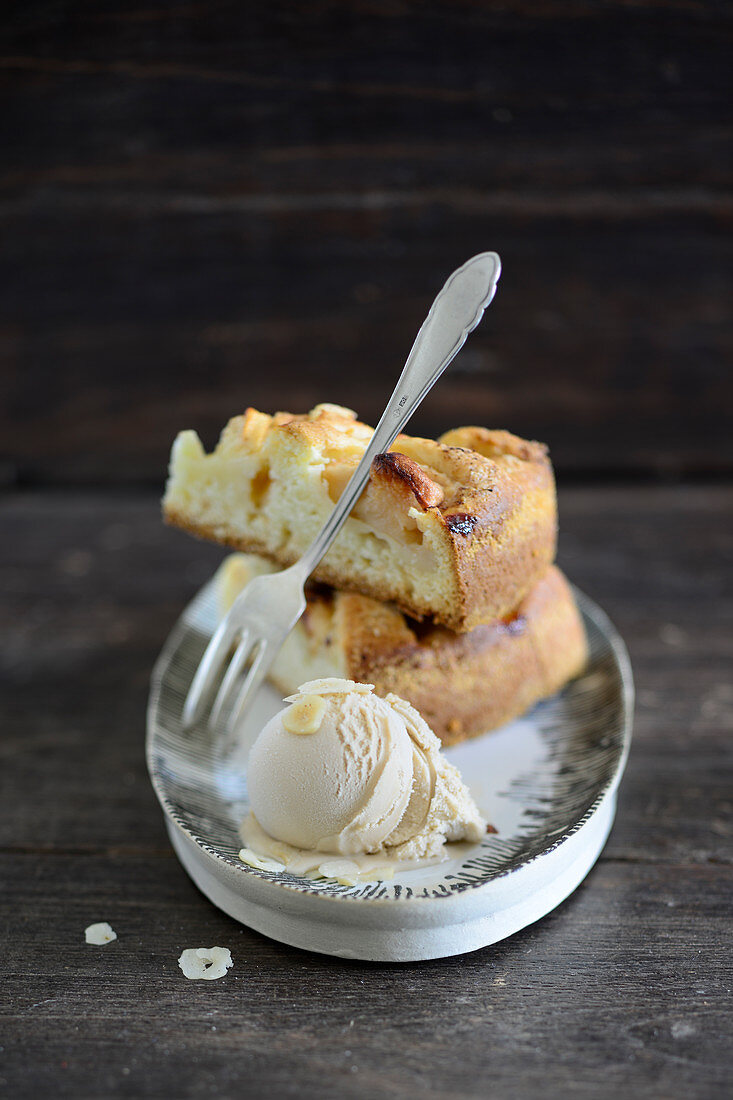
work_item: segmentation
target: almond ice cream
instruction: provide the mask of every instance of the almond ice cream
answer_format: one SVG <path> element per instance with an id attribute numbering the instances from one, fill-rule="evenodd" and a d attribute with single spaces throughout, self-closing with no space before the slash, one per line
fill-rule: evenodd
<path id="1" fill-rule="evenodd" d="M 441 756 L 440 743 L 417 711 L 399 696 L 377 697 L 371 685 L 331 678 L 308 682 L 285 701 L 291 705 L 267 723 L 251 750 L 248 772 L 251 811 L 242 831 L 246 845 L 240 856 L 254 867 L 273 857 L 295 873 L 319 872 L 346 881 L 365 877 L 390 877 L 383 873 L 389 864 L 431 862 L 446 858 L 446 841 L 479 841 L 487 827 L 458 771 Z"/>

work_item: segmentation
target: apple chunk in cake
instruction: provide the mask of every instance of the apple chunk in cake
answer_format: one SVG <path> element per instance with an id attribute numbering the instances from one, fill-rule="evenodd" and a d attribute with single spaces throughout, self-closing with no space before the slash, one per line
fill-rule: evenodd
<path id="1" fill-rule="evenodd" d="M 503 432 L 468 426 L 448 432 L 437 441 L 399 435 L 390 452 L 375 457 L 367 487 L 313 577 L 327 584 L 394 603 L 417 619 L 429 616 L 455 631 L 466 631 L 510 612 L 555 558 L 556 506 L 552 468 L 545 447 Z M 214 452 L 206 454 L 195 431 L 181 431 L 174 444 L 163 509 L 167 521 L 202 537 L 288 565 L 300 558 L 322 526 L 364 451 L 373 431 L 347 409 L 321 404 L 305 415 L 267 415 L 252 409 L 228 423 Z"/>

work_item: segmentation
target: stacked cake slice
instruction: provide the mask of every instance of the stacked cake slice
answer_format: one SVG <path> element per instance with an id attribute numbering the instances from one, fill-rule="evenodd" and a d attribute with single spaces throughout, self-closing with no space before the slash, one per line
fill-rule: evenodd
<path id="1" fill-rule="evenodd" d="M 545 447 L 503 432 L 471 427 L 448 432 L 437 441 L 399 435 L 391 451 L 375 458 L 367 487 L 312 579 L 307 611 L 277 658 L 270 677 L 281 690 L 291 694 L 302 681 L 329 674 L 373 683 L 380 694 L 395 692 L 414 704 L 445 743 L 453 743 L 498 726 L 556 690 L 581 670 L 586 659 L 585 634 L 567 582 L 554 565 L 557 520 L 553 473 Z M 244 552 L 227 560 L 218 577 L 223 610 L 253 574 L 296 562 L 320 529 L 362 455 L 372 433 L 350 410 L 321 404 L 306 415 L 277 414 L 271 417 L 252 409 L 228 423 L 214 452 L 206 455 L 195 432 L 180 432 L 173 449 L 163 514 L 170 523 Z"/>

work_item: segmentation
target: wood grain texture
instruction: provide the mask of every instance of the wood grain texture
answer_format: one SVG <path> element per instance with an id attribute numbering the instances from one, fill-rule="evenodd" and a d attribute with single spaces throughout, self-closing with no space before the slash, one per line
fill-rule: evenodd
<path id="1" fill-rule="evenodd" d="M 285 948 L 233 923 L 198 894 L 172 855 L 143 763 L 144 713 L 150 667 L 179 610 L 220 559 L 218 550 L 162 527 L 152 496 L 41 492 L 9 494 L 0 504 L 0 542 L 6 599 L 0 611 L 0 659 L 3 672 L 0 844 L 0 922 L 7 960 L 0 995 L 4 1085 L 12 1097 L 344 1097 L 617 1097 L 725 1097 L 731 1084 L 730 915 L 733 894 L 730 730 L 733 726 L 730 489 L 702 487 L 573 489 L 561 492 L 561 566 L 608 611 L 629 644 L 638 692 L 635 737 L 613 833 L 600 861 L 581 888 L 549 917 L 501 944 L 461 958 L 410 965 L 347 963 Z M 186 983 L 175 964 L 183 947 L 229 945 L 236 965 L 220 983 Z M 95 920 L 109 920 L 120 938 L 103 949 L 85 946 L 82 929 Z"/>
<path id="2" fill-rule="evenodd" d="M 296 951 L 235 925 L 200 897 L 173 860 L 54 857 L 52 898 L 47 878 L 27 871 L 33 857 L 3 856 L 4 902 L 25 915 L 20 929 L 15 923 L 3 994 L 14 1003 L 13 1018 L 3 1020 L 6 1043 L 3 1073 L 14 1097 L 228 1097 L 461 1097 L 611 1097 L 616 1095 L 723 1098 L 728 1087 L 730 980 L 724 948 L 729 928 L 730 868 L 690 866 L 671 868 L 607 861 L 597 867 L 572 898 L 538 924 L 503 943 L 460 958 L 410 965 L 350 964 Z M 176 964 L 182 948 L 215 944 L 230 946 L 235 965 L 223 981 L 207 983 L 186 982 Z M 96 950 L 82 941 L 86 923 L 107 918 L 120 933 L 117 942 Z M 629 922 L 620 943 L 619 925 Z"/>
<path id="3" fill-rule="evenodd" d="M 728 60 L 733 23 L 729 7 L 716 3 L 596 3 L 483 5 L 463 0 L 422 5 L 396 0 L 350 0 L 346 3 L 144 3 L 52 4 L 38 0 L 18 7 L 1 29 L 0 86 L 6 100 L 2 113 L 0 355 L 7 381 L 0 427 L 2 471 L 7 482 L 154 482 L 177 429 L 194 426 L 212 444 L 225 420 L 247 404 L 300 411 L 325 398 L 354 406 L 366 420 L 376 420 L 431 299 L 450 270 L 481 248 L 497 248 L 505 264 L 499 293 L 481 328 L 413 424 L 428 435 L 448 424 L 477 422 L 545 440 L 560 471 L 679 475 L 731 472 L 733 451 L 725 410 L 730 398 L 731 137 Z"/>

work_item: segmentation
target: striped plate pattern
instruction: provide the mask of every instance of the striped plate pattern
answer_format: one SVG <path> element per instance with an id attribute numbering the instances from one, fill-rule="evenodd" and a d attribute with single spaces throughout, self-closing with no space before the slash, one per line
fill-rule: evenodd
<path id="1" fill-rule="evenodd" d="M 496 732 L 449 750 L 447 755 L 461 770 L 483 812 L 499 830 L 457 857 L 430 868 L 397 873 L 394 880 L 347 887 L 328 881 L 252 869 L 237 858 L 242 844 L 237 831 L 248 809 L 246 782 L 246 746 L 234 751 L 222 745 L 200 725 L 184 733 L 181 723 L 183 700 L 217 619 L 215 592 L 211 582 L 191 602 L 172 632 L 153 671 L 148 714 L 147 759 L 152 782 L 166 815 L 215 861 L 222 861 L 239 872 L 244 893 L 251 875 L 267 879 L 287 890 L 338 897 L 348 901 L 377 898 L 404 904 L 413 899 L 451 897 L 511 873 L 562 844 L 587 823 L 620 781 L 629 748 L 633 702 L 633 680 L 624 644 L 605 614 L 581 592 L 575 592 L 588 634 L 591 658 L 586 673 L 556 696 L 538 705 L 524 718 Z M 263 688 L 252 719 L 254 732 L 280 707 L 281 699 L 271 688 Z"/>

